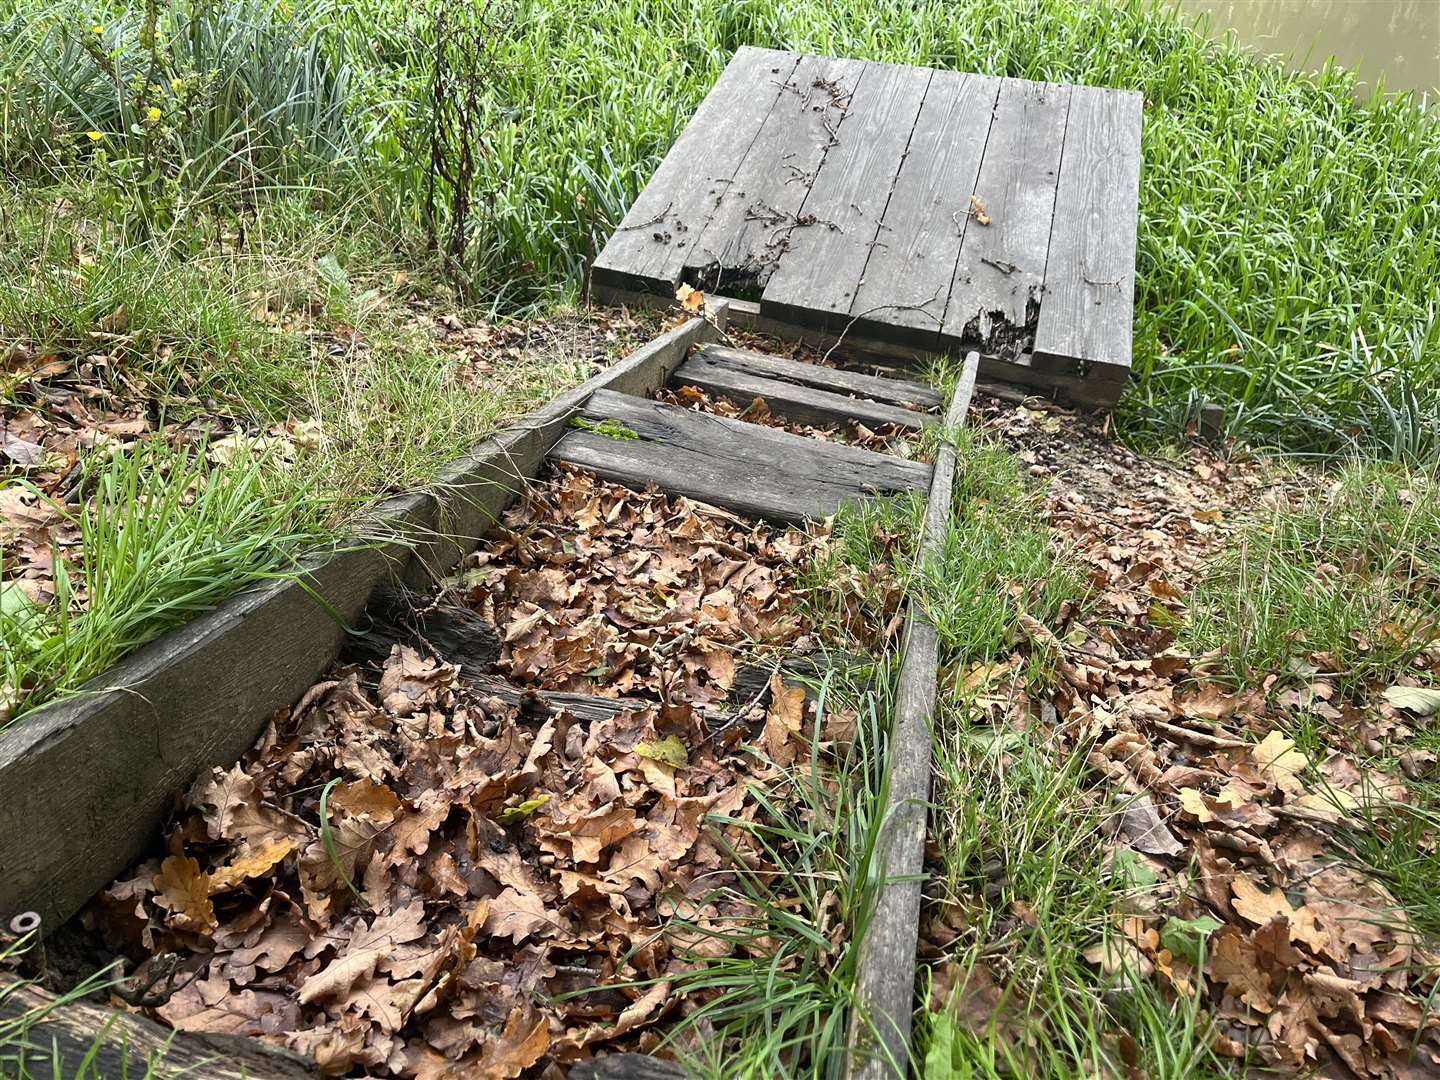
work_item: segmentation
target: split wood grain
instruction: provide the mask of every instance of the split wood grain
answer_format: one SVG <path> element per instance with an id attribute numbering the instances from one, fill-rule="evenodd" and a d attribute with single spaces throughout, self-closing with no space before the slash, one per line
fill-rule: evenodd
<path id="1" fill-rule="evenodd" d="M 828 517 L 847 501 L 926 487 L 930 466 L 841 444 L 812 439 L 771 428 L 602 391 L 589 401 L 583 414 L 594 421 L 613 420 L 629 429 L 635 437 L 612 437 L 583 430 L 571 431 L 555 446 L 554 459 L 595 472 L 600 478 L 642 490 L 653 484 L 662 490 L 784 525 Z"/>
<path id="2" fill-rule="evenodd" d="M 177 1032 L 137 1014 L 113 1010 L 81 1000 L 56 1008 L 56 997 L 35 986 L 0 980 L 0 1025 L 29 1016 L 34 1017 L 23 1040 L 8 1040 L 0 1053 L 0 1074 L 11 1076 L 50 1076 L 58 1058 L 57 1076 L 82 1074 L 99 1078 L 147 1077 L 152 1056 L 164 1077 L 202 1077 L 206 1080 L 314 1080 L 317 1075 L 305 1057 L 244 1036 Z"/>
<path id="3" fill-rule="evenodd" d="M 1038 307 L 1042 296 L 1055 209 L 1055 195 L 1070 99 L 1070 87 L 1006 78 L 1000 90 L 985 156 L 975 187 L 976 200 L 989 221 L 983 225 L 971 217 L 964 234 L 940 333 L 940 347 L 957 349 L 966 339 L 973 345 L 990 340 L 994 327 L 1003 321 L 1018 329 L 1027 325 L 1032 301 Z"/>
<path id="4" fill-rule="evenodd" d="M 943 322 L 962 239 L 972 226 L 971 199 L 986 148 L 1001 82 L 1000 78 L 938 70 L 931 78 L 879 232 L 848 312 L 861 332 L 882 332 L 893 340 L 933 346 Z"/>
<path id="5" fill-rule="evenodd" d="M 851 1020 L 845 1075 L 853 1080 L 905 1080 L 915 992 L 916 960 L 923 880 L 923 857 L 931 776 L 932 734 L 939 657 L 937 632 L 921 606 L 912 601 L 908 608 L 904 649 L 887 749 L 886 783 L 887 803 L 882 812 L 883 827 L 876 846 L 885 882 L 860 945 L 855 1007 Z M 945 444 L 936 455 L 918 556 L 921 562 L 937 558 L 943 550 L 950 514 L 956 458 L 954 448 Z M 978 353 L 971 352 L 944 418 L 948 429 L 963 425 L 972 396 L 979 362 Z"/>
<path id="6" fill-rule="evenodd" d="M 706 290 L 723 289 L 734 282 L 763 288 L 789 243 L 790 235 L 800 224 L 799 212 L 866 66 L 860 61 L 806 55 L 800 59 L 730 183 L 719 196 L 718 206 L 696 241 L 689 248 L 684 261 L 687 273 L 697 276 Z"/>
<path id="7" fill-rule="evenodd" d="M 800 59 L 796 54 L 746 46 L 738 50 L 595 261 L 591 279 L 593 283 L 673 293 L 693 242 L 702 235 L 736 172 Z"/>
<path id="8" fill-rule="evenodd" d="M 683 363 L 672 377 L 672 384 L 694 386 L 710 394 L 725 398 L 743 407 L 761 398 L 772 413 L 807 424 L 818 425 L 860 423 L 873 430 L 888 425 L 908 430 L 918 430 L 936 420 L 935 416 L 890 404 L 821 389 L 755 373 L 745 365 L 733 364 L 716 353 L 699 352 Z"/>
<path id="9" fill-rule="evenodd" d="M 862 75 L 836 136 L 838 143 L 829 149 L 801 208 L 802 216 L 815 218 L 814 223 L 795 230 L 762 296 L 762 309 L 776 316 L 812 326 L 841 327 L 847 322 L 864 268 L 877 237 L 932 74 L 928 69 L 898 65 L 870 64 Z"/>
<path id="10" fill-rule="evenodd" d="M 711 343 L 697 349 L 692 358 L 713 359 L 757 376 L 825 390 L 909 409 L 935 411 L 945 403 L 944 396 L 927 384 L 896 377 L 883 377 L 820 364 L 791 359 L 766 353 Z"/>

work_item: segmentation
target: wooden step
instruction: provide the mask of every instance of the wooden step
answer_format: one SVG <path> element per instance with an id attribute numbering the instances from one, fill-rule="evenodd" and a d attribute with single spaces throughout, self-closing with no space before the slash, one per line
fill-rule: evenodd
<path id="1" fill-rule="evenodd" d="M 870 428 L 893 424 L 914 431 L 936 420 L 927 410 L 937 409 L 944 399 L 938 392 L 923 384 L 821 366 L 753 351 L 709 345 L 697 351 L 672 375 L 672 385 L 691 385 L 747 406 L 755 397 L 763 397 L 774 413 L 805 423 L 820 424 L 859 422 Z"/>
<path id="2" fill-rule="evenodd" d="M 582 412 L 592 422 L 611 420 L 635 437 L 618 437 L 580 429 L 570 431 L 556 446 L 551 458 L 592 471 L 604 479 L 642 490 L 652 482 L 662 490 L 777 523 L 788 524 L 831 516 L 846 500 L 926 489 L 931 466 L 842 444 L 803 437 L 788 432 L 607 391 L 597 391 Z"/>

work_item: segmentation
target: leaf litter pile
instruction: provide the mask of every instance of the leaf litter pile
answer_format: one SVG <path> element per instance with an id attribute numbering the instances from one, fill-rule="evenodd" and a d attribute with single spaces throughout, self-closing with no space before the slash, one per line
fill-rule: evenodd
<path id="1" fill-rule="evenodd" d="M 144 959 L 132 982 L 169 988 L 154 1012 L 180 1030 L 262 1036 L 314 1057 L 325 1073 L 438 1078 L 562 1075 L 562 1066 L 605 1049 L 651 1049 L 693 1003 L 674 991 L 674 976 L 738 946 L 722 937 L 750 913 L 726 888 L 736 858 L 760 868 L 766 859 L 742 824 L 759 812 L 747 785 L 767 778 L 762 759 L 732 748 L 750 734 L 782 760 L 794 760 L 804 723 L 805 691 L 776 679 L 741 712 L 756 723 L 714 726 L 741 649 L 750 641 L 793 642 L 802 627 L 786 609 L 790 577 L 806 540 L 682 499 L 630 492 L 566 468 L 510 512 L 495 546 L 472 559 L 456 585 L 476 608 L 495 619 L 506 644 L 500 667 L 524 685 L 630 697 L 580 717 L 530 691 L 508 705 L 441 658 L 397 643 L 379 670 L 342 665 L 271 724 L 242 762 L 198 779 L 165 834 L 165 852 L 98 896 L 85 917 L 116 949 Z"/>
<path id="2" fill-rule="evenodd" d="M 1123 887 L 1110 934 L 1085 955 L 1102 980 L 1153 979 L 1172 999 L 1199 1003 L 1217 1054 L 1290 1073 L 1404 1078 L 1440 1075 L 1440 1017 L 1436 1011 L 1440 953 L 1381 882 L 1340 857 L 1339 839 L 1361 813 L 1418 798 L 1397 775 L 1373 767 L 1377 749 L 1404 746 L 1424 722 L 1395 704 L 1425 710 L 1401 692 L 1372 693 L 1362 705 L 1345 699 L 1325 676 L 1326 658 L 1236 693 L 1214 678 L 1213 655 L 1191 655 L 1177 639 L 1192 588 L 1242 516 L 1264 504 L 1284 506 L 1293 493 L 1257 466 L 1228 462 L 1197 449 L 1179 462 L 1144 460 L 1062 411 L 980 399 L 987 428 L 1051 485 L 1047 509 L 1058 539 L 1088 572 L 1094 604 L 1066 625 L 1046 626 L 1025 616 L 1012 663 L 976 666 L 966 677 L 996 728 L 1036 732 L 1058 757 L 1084 754 L 1088 792 L 1104 823 L 1106 869 Z M 938 960 L 932 1005 L 955 1014 L 978 1037 L 1022 1038 L 1005 987 L 1024 997 L 1004 948 L 986 947 L 976 971 L 964 972 L 942 958 L 970 923 L 962 902 L 932 913 L 925 951 Z M 1336 737 L 1323 757 L 1309 758 L 1289 735 L 1306 711 L 1330 721 Z M 1436 779 L 1434 753 L 1410 751 L 1400 762 L 1406 775 Z M 1053 684 L 1026 686 L 1024 658 L 1040 655 L 1054 665 Z M 1016 896 L 1003 933 L 1031 933 L 1030 898 Z M 1418 677 L 1440 669 L 1440 650 L 1433 645 L 1416 660 Z M 1134 1062 L 1135 1040 L 1122 1033 L 1117 1058 Z M 1433 829 L 1416 840 L 1433 852 L 1440 840 Z"/>

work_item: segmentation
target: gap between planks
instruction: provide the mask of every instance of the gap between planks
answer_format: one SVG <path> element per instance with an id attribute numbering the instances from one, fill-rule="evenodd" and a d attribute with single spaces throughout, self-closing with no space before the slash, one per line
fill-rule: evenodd
<path id="1" fill-rule="evenodd" d="M 889 740 L 882 829 L 876 847 L 883 874 L 880 896 L 860 946 L 855 1004 L 851 1015 L 845 1077 L 849 1080 L 904 1080 L 908 1067 L 923 879 L 923 852 L 931 787 L 932 727 L 937 693 L 938 633 L 921 606 L 912 599 L 908 608 L 904 649 Z M 954 447 L 943 443 L 935 459 L 918 559 L 923 562 L 940 556 L 950 517 L 956 458 Z M 973 351 L 968 355 L 945 417 L 947 431 L 963 425 L 973 393 L 980 357 Z"/>

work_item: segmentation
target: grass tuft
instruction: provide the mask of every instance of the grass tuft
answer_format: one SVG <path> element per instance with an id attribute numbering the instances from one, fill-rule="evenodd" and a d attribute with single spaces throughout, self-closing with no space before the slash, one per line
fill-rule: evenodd
<path id="1" fill-rule="evenodd" d="M 1353 463 L 1304 491 L 1298 506 L 1281 508 L 1246 530 L 1198 590 L 1192 603 L 1189 632 L 1195 652 L 1218 648 L 1221 667 L 1236 686 L 1253 685 L 1273 672 L 1290 681 L 1326 676 L 1353 690 L 1398 673 L 1440 636 L 1440 481 L 1433 472 L 1413 471 L 1380 462 Z"/>

